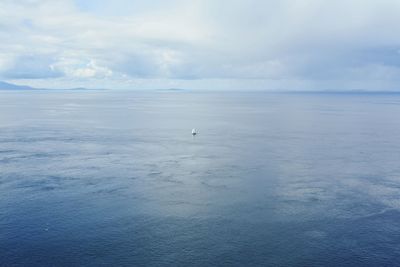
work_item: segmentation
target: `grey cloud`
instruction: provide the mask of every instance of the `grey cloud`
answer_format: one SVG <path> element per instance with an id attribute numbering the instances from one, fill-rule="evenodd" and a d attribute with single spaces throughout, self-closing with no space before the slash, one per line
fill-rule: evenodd
<path id="1" fill-rule="evenodd" d="M 189 80 L 222 79 L 235 81 L 242 80 L 265 80 L 265 85 L 270 80 L 280 80 L 287 84 L 326 84 L 330 81 L 337 80 L 334 84 L 359 84 L 366 74 L 369 79 L 386 80 L 385 84 L 395 84 L 398 79 L 400 36 L 397 32 L 397 27 L 400 23 L 400 2 L 393 0 L 375 1 L 371 0 L 329 1 L 310 0 L 296 1 L 249 0 L 155 1 L 149 2 L 121 0 L 113 1 L 96 1 L 64 0 L 56 1 L 0 1 L 0 37 L 4 40 L 0 45 L 0 74 L 4 77 L 49 79 L 60 77 L 71 79 L 106 78 L 110 80 L 158 79 L 185 80 Z"/>
<path id="2" fill-rule="evenodd" d="M 25 55 L 17 58 L 10 67 L 3 70 L 2 75 L 5 79 L 38 79 L 55 78 L 63 76 L 63 73 L 51 67 L 54 62 L 51 57 L 38 55 Z"/>

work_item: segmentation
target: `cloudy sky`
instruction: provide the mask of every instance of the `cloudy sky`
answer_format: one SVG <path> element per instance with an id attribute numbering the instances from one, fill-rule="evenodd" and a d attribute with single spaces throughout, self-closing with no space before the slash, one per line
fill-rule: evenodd
<path id="1" fill-rule="evenodd" d="M 400 90 L 400 0 L 394 0 L 145 0 L 0 0 L 0 79 L 18 84 L 52 88 L 74 87 L 136 89 L 165 88 L 271 90 Z"/>

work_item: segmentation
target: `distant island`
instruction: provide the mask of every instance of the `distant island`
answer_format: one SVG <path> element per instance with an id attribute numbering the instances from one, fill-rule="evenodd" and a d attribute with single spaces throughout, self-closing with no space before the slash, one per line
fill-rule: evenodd
<path id="1" fill-rule="evenodd" d="M 185 91 L 185 89 L 177 88 L 169 88 L 165 89 L 157 89 L 157 91 Z"/>
<path id="2" fill-rule="evenodd" d="M 26 90 L 61 90 L 76 91 L 80 91 L 80 90 L 85 91 L 89 91 L 108 90 L 106 89 L 90 89 L 83 87 L 69 88 L 59 89 L 41 88 L 33 87 L 25 85 L 18 85 L 2 81 L 0 81 L 0 91 L 7 90 L 19 91 Z M 168 88 L 164 89 L 156 89 L 156 91 L 165 92 L 179 92 L 186 91 L 185 89 L 179 88 Z"/>
<path id="3" fill-rule="evenodd" d="M 42 88 L 38 88 L 25 85 L 18 85 L 2 81 L 0 81 L 0 90 L 41 90 L 52 90 L 54 89 Z M 59 90 L 99 90 L 106 90 L 104 89 L 90 89 L 82 87 L 78 87 L 76 88 L 58 89 L 55 90 Z"/>
<path id="4" fill-rule="evenodd" d="M 24 85 L 17 85 L 1 81 L 0 82 L 0 90 L 36 90 L 40 88 L 36 88 Z"/>

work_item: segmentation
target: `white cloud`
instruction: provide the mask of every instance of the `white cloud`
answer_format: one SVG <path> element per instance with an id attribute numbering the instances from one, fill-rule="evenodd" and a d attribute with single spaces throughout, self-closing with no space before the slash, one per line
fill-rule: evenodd
<path id="1" fill-rule="evenodd" d="M 397 83 L 400 64 L 400 36 L 397 32 L 397 26 L 400 22 L 400 2 L 395 0 L 349 0 L 322 1 L 318 0 L 222 0 L 164 1 L 156 0 L 151 2 L 120 0 L 113 1 L 95 0 L 22 0 L 18 1 L 2 0 L 0 6 L 0 75 L 5 79 L 24 79 L 28 82 L 45 85 L 85 84 L 90 87 L 97 87 L 106 79 L 111 87 L 162 86 L 161 80 L 166 84 L 196 88 L 204 87 L 265 88 L 285 88 L 289 87 L 316 88 L 320 86 L 350 88 L 364 86 L 362 80 L 367 76 L 369 80 L 384 81 L 385 86 L 394 88 Z M 369 88 L 373 83 L 365 81 L 365 86 Z"/>
<path id="2" fill-rule="evenodd" d="M 62 57 L 63 58 L 58 59 L 56 63 L 49 66 L 52 70 L 61 72 L 65 74 L 65 76 L 73 78 L 103 78 L 112 76 L 112 71 L 106 67 L 100 66 L 93 60 L 91 60 L 86 63 L 78 59 L 74 59 Z"/>

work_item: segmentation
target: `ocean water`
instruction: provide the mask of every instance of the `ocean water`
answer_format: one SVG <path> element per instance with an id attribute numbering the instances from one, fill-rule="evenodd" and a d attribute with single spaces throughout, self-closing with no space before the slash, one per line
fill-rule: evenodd
<path id="1" fill-rule="evenodd" d="M 1 91 L 0 96 L 0 266 L 400 266 L 400 94 L 280 94 L 253 92 L 184 92 L 64 91 Z M 198 128 L 199 134 L 192 138 L 191 128 Z"/>

